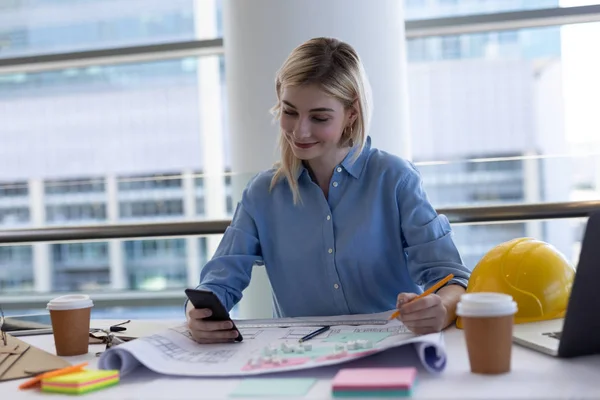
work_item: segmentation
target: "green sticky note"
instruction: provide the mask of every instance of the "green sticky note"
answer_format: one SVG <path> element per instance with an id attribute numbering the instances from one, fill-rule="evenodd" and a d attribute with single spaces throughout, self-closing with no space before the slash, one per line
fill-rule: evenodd
<path id="1" fill-rule="evenodd" d="M 255 397 L 278 396 L 305 396 L 316 382 L 316 379 L 310 378 L 252 378 L 243 380 L 230 395 L 230 397 Z"/>
<path id="2" fill-rule="evenodd" d="M 380 390 L 380 391 L 333 391 L 333 397 L 344 398 L 377 397 L 381 397 L 386 398 L 390 397 L 392 398 L 407 397 L 411 397 L 413 391 L 409 390 L 391 390 L 385 391 Z"/>
<path id="3" fill-rule="evenodd" d="M 351 333 L 334 334 L 328 337 L 325 341 L 328 342 L 342 343 L 346 343 L 350 341 L 365 340 L 369 340 L 374 343 L 376 343 L 390 336 L 392 334 L 389 332 L 355 332 Z"/>

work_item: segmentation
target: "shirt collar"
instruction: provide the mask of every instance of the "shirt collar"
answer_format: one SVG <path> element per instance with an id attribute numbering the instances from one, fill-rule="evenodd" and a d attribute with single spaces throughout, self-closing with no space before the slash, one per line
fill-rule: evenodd
<path id="1" fill-rule="evenodd" d="M 359 149 L 356 147 L 351 150 L 343 160 L 340 165 L 346 172 L 356 179 L 360 178 L 362 172 L 366 164 L 371 147 L 371 140 L 370 136 L 367 136 L 366 140 L 361 153 L 355 160 L 353 156 Z M 298 181 L 304 172 L 308 175 L 308 170 L 302 164 L 296 173 L 296 178 Z"/>
<path id="2" fill-rule="evenodd" d="M 350 175 L 357 179 L 360 177 L 363 170 L 366 164 L 371 147 L 371 139 L 368 135 L 360 155 L 354 160 L 354 155 L 359 149 L 354 147 L 348 154 L 342 162 L 341 165 Z"/>

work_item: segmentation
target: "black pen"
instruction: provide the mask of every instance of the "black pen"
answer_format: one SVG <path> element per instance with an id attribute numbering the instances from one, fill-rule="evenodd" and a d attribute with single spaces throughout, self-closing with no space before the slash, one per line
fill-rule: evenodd
<path id="1" fill-rule="evenodd" d="M 308 334 L 300 339 L 299 338 L 299 343 L 305 342 L 306 341 L 320 334 L 329 330 L 330 328 L 330 326 L 325 326 L 315 331 Z"/>

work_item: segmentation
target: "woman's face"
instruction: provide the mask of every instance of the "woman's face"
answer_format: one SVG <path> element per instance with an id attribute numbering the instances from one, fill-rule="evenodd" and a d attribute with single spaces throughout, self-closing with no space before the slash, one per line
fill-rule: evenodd
<path id="1" fill-rule="evenodd" d="M 325 157 L 335 157 L 339 152 L 338 144 L 344 130 L 349 123 L 354 121 L 353 113 L 345 108 L 340 101 L 328 95 L 315 85 L 304 85 L 292 87 L 284 87 L 281 96 L 281 111 L 280 126 L 286 139 L 290 145 L 295 156 L 302 160 L 308 160 Z"/>

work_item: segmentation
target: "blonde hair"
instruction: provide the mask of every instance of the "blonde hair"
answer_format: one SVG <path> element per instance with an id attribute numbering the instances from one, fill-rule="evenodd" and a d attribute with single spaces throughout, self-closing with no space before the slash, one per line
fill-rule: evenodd
<path id="1" fill-rule="evenodd" d="M 347 109 L 356 105 L 358 115 L 352 124 L 345 127 L 340 143 L 341 146 L 352 146 L 354 151 L 353 160 L 357 158 L 363 150 L 369 127 L 371 114 L 371 95 L 369 82 L 360 58 L 354 49 L 348 44 L 336 39 L 320 37 L 309 40 L 294 49 L 283 64 L 276 76 L 275 82 L 277 98 L 277 103 L 271 110 L 277 121 L 281 116 L 281 93 L 285 87 L 315 84 L 326 93 L 340 101 Z M 274 187 L 280 179 L 286 178 L 293 195 L 294 205 L 301 201 L 296 176 L 303 162 L 294 155 L 290 145 L 281 131 L 279 142 L 281 159 L 276 165 L 277 169 L 271 181 L 270 190 Z"/>

